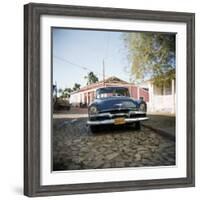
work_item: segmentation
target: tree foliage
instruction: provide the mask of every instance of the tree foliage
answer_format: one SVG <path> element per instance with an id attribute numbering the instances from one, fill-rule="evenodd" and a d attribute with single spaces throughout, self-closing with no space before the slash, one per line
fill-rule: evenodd
<path id="1" fill-rule="evenodd" d="M 70 96 L 70 92 L 71 94 L 72 90 L 71 88 L 65 88 L 63 91 L 63 96 L 69 98 Z"/>
<path id="2" fill-rule="evenodd" d="M 139 32 L 132 33 L 124 33 L 124 40 L 125 46 L 128 50 L 128 58 L 131 63 L 131 74 L 134 79 L 138 82 L 140 82 L 146 79 L 153 79 L 157 85 L 166 84 L 170 80 L 175 77 L 175 36 L 174 34 L 146 32 L 141 33 Z"/>
<path id="3" fill-rule="evenodd" d="M 99 81 L 98 77 L 92 72 L 89 72 L 87 76 L 83 77 L 87 80 L 87 85 L 89 85 L 93 83 L 95 83 Z"/>
<path id="4" fill-rule="evenodd" d="M 77 83 L 75 83 L 73 87 L 74 88 L 67 88 L 63 89 L 61 88 L 57 91 L 60 93 L 60 97 L 65 98 L 69 98 L 71 93 L 71 92 L 76 91 L 78 91 L 80 89 L 81 85 Z"/>
<path id="5" fill-rule="evenodd" d="M 67 88 L 63 89 L 60 88 L 58 92 L 60 93 L 60 97 L 65 98 L 69 98 L 70 96 L 70 94 L 73 90 L 71 88 Z"/>
<path id="6" fill-rule="evenodd" d="M 81 85 L 77 83 L 75 83 L 72 90 L 75 91 L 80 90 Z"/>

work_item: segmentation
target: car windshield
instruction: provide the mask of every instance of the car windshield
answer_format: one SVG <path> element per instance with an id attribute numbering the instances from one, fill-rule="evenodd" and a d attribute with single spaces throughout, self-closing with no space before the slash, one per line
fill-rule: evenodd
<path id="1" fill-rule="evenodd" d="M 127 97 L 131 96 L 129 94 L 128 88 L 114 87 L 109 87 L 105 88 L 101 88 L 96 91 L 96 96 L 97 100 L 99 98 L 103 98 L 117 96 L 129 96 Z"/>

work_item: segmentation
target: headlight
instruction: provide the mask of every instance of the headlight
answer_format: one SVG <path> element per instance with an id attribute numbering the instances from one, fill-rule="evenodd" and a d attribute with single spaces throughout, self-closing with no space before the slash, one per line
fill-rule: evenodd
<path id="1" fill-rule="evenodd" d="M 97 107 L 95 106 L 91 106 L 89 109 L 89 114 L 94 114 L 98 113 Z"/>

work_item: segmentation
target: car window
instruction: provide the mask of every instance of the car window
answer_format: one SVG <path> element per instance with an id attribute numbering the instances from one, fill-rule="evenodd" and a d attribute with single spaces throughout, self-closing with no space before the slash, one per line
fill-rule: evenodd
<path id="1" fill-rule="evenodd" d="M 115 96 L 128 96 L 129 98 L 130 94 L 129 96 L 129 92 L 127 88 L 118 88 L 112 87 L 108 87 L 106 88 L 102 88 L 97 90 L 96 95 L 97 93 L 96 98 L 103 98 Z"/>

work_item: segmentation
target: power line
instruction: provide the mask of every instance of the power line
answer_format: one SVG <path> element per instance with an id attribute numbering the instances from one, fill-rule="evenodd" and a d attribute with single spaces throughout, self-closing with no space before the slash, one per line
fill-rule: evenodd
<path id="1" fill-rule="evenodd" d="M 96 72 L 90 68 L 83 66 L 78 64 L 65 59 L 60 57 L 56 55 L 53 55 L 53 57 L 64 62 L 72 65 L 80 68 L 84 70 L 91 71 L 92 71 L 101 76 L 104 75 L 98 72 Z"/>

